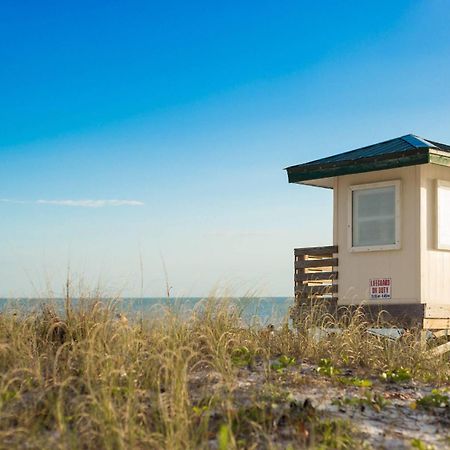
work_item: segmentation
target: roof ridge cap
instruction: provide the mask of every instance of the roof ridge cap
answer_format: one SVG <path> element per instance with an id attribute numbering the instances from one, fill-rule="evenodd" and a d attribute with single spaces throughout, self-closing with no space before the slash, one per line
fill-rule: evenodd
<path id="1" fill-rule="evenodd" d="M 411 133 L 399 138 L 416 148 L 437 148 L 435 149 L 439 148 L 431 142 L 426 139 Z"/>

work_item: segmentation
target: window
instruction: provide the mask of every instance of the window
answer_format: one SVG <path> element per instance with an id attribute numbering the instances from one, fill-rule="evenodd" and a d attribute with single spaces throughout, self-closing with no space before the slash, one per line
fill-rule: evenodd
<path id="1" fill-rule="evenodd" d="M 366 185 L 352 186 L 350 188 L 349 202 L 351 206 L 350 210 L 349 225 L 349 241 L 351 250 L 356 251 L 382 250 L 395 249 L 399 248 L 400 243 L 399 238 L 399 193 L 400 181 L 376 183 Z"/>
<path id="2" fill-rule="evenodd" d="M 437 234 L 437 249 L 450 250 L 450 182 L 438 180 L 437 183 L 437 193 L 436 197 L 437 201 Z"/>

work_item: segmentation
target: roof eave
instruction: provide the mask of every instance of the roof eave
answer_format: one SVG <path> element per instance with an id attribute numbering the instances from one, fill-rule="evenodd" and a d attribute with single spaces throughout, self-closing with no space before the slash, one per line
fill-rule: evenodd
<path id="1" fill-rule="evenodd" d="M 421 148 L 414 152 L 409 151 L 389 154 L 378 157 L 361 158 L 355 161 L 342 161 L 338 163 L 328 164 L 318 164 L 314 165 L 308 164 L 290 167 L 286 168 L 289 183 L 299 183 L 306 181 L 338 176 L 384 170 L 414 165 L 426 164 L 430 162 L 430 148 Z"/>
<path id="2" fill-rule="evenodd" d="M 435 164 L 449 167 L 450 165 L 450 154 L 447 152 L 446 152 L 434 149 L 430 150 L 429 158 L 429 162 L 433 164 Z"/>

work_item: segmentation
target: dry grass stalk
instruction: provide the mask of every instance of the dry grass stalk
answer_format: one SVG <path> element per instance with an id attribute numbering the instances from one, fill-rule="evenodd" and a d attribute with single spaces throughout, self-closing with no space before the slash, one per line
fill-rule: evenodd
<path id="1" fill-rule="evenodd" d="M 322 358 L 330 358 L 336 366 L 351 366 L 375 373 L 406 366 L 417 379 L 433 378 L 437 382 L 446 382 L 448 375 L 448 362 L 442 358 L 431 358 L 421 344 L 419 335 L 414 332 L 395 342 L 366 333 L 369 324 L 358 311 L 337 321 L 323 311 L 319 305 L 303 313 L 298 330 L 291 329 L 286 323 L 277 330 L 244 325 L 239 311 L 230 300 L 209 298 L 188 320 L 167 307 L 163 317 L 124 321 L 113 302 L 105 304 L 99 298 L 80 299 L 75 307 L 69 296 L 65 302 L 65 311 L 61 314 L 52 306 L 45 307 L 38 314 L 5 312 L 0 315 L 0 444 L 1 448 L 114 449 L 182 449 L 223 448 L 279 448 L 273 434 L 276 428 L 257 396 L 244 409 L 236 395 L 241 366 L 261 365 L 266 376 L 260 392 L 272 389 L 271 360 L 282 355 L 316 364 Z M 314 428 L 315 434 L 308 431 L 310 420 L 308 410 L 300 408 L 292 428 L 297 445 L 313 445 L 311 435 L 320 442 L 323 425 Z M 313 331 L 322 328 L 342 328 L 342 332 L 318 338 Z"/>

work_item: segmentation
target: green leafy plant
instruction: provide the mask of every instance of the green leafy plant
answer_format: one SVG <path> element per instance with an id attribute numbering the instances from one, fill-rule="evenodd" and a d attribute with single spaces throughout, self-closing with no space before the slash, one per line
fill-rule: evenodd
<path id="1" fill-rule="evenodd" d="M 371 393 L 367 392 L 366 397 L 368 403 L 375 411 L 379 412 L 384 408 L 390 404 L 390 403 L 382 394 L 376 393 Z"/>
<path id="2" fill-rule="evenodd" d="M 365 379 L 361 379 L 357 377 L 348 378 L 344 377 L 340 377 L 336 380 L 345 385 L 349 385 L 357 387 L 366 388 L 371 388 L 373 384 L 371 380 Z"/>
<path id="3" fill-rule="evenodd" d="M 374 393 L 369 391 L 365 393 L 364 397 L 346 397 L 334 400 L 332 404 L 337 406 L 341 408 L 346 406 L 355 407 L 359 407 L 363 409 L 366 407 L 371 407 L 374 411 L 379 412 L 385 407 L 389 405 L 389 401 L 384 398 L 384 396 L 378 393 Z"/>
<path id="4" fill-rule="evenodd" d="M 201 415 L 209 410 L 209 407 L 205 405 L 203 406 L 193 406 L 192 409 L 193 413 L 198 416 L 202 416 Z"/>
<path id="5" fill-rule="evenodd" d="M 231 360 L 234 365 L 239 367 L 243 367 L 250 366 L 253 364 L 254 360 L 254 356 L 247 347 L 243 346 L 236 349 L 234 349 L 231 355 Z"/>
<path id="6" fill-rule="evenodd" d="M 416 438 L 411 441 L 411 445 L 412 449 L 423 450 L 434 450 L 434 446 L 426 444 L 421 440 L 417 438 Z"/>
<path id="7" fill-rule="evenodd" d="M 271 369 L 279 373 L 281 373 L 290 366 L 295 364 L 296 361 L 295 358 L 286 356 L 287 355 L 282 355 L 275 361 L 271 363 Z"/>
<path id="8" fill-rule="evenodd" d="M 347 406 L 360 406 L 361 404 L 361 399 L 357 397 L 343 397 L 345 398 L 340 398 L 332 400 L 332 405 L 338 406 L 340 408 Z"/>
<path id="9" fill-rule="evenodd" d="M 19 396 L 17 391 L 11 390 L 6 390 L 0 394 L 0 406 L 1 404 L 1 403 L 5 403 L 14 399 L 18 397 Z"/>
<path id="10" fill-rule="evenodd" d="M 425 396 L 420 399 L 416 401 L 417 406 L 421 407 L 425 409 L 438 408 L 442 408 L 449 407 L 450 403 L 450 399 L 449 396 L 443 393 L 436 389 L 433 389 L 430 395 Z"/>
<path id="11" fill-rule="evenodd" d="M 340 370 L 337 368 L 333 366 L 331 359 L 326 358 L 322 358 L 321 360 L 320 358 L 319 364 L 316 370 L 319 374 L 330 377 L 340 374 Z"/>
<path id="12" fill-rule="evenodd" d="M 217 436 L 218 446 L 219 450 L 229 450 L 231 442 L 231 431 L 229 426 L 225 424 L 222 424 L 219 429 Z"/>
<path id="13" fill-rule="evenodd" d="M 348 421 L 337 419 L 326 419 L 320 421 L 314 425 L 313 431 L 319 444 L 313 447 L 322 450 L 329 449 L 344 450 L 356 448 L 356 443 L 352 435 L 352 430 Z"/>
<path id="14" fill-rule="evenodd" d="M 400 367 L 400 368 L 392 370 L 388 370 L 382 373 L 381 378 L 383 380 L 387 382 L 397 383 L 401 383 L 410 381 L 412 378 L 411 372 L 408 368 Z"/>

